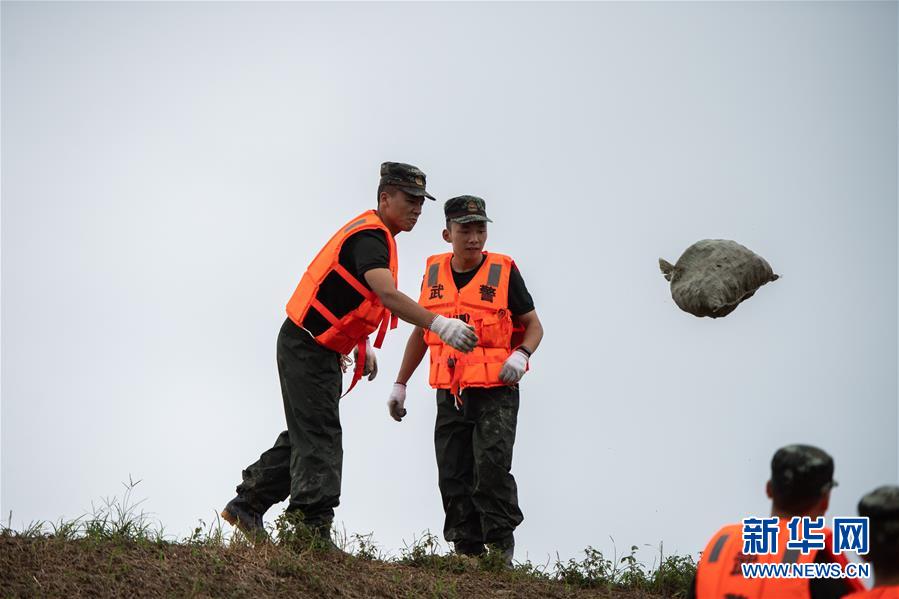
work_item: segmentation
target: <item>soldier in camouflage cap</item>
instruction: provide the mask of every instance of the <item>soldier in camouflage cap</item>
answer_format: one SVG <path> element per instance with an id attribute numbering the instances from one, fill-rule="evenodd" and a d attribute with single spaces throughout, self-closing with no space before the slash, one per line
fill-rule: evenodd
<path id="1" fill-rule="evenodd" d="M 852 599 L 899 599 L 899 486 L 891 485 L 880 487 L 862 497 L 858 505 L 858 512 L 860 516 L 869 518 L 870 545 L 868 554 L 862 557 L 873 565 L 875 582 L 874 587 L 871 591 L 852 595 Z"/>
<path id="2" fill-rule="evenodd" d="M 439 487 L 445 513 L 444 536 L 460 555 L 479 555 L 488 550 L 495 551 L 510 565 L 514 552 L 514 530 L 524 519 L 518 503 L 517 486 L 511 469 L 519 406 L 519 382 L 527 370 L 530 355 L 537 349 L 544 332 L 520 272 L 510 256 L 484 251 L 487 235 L 486 203 L 481 197 L 466 195 L 452 198 L 444 205 L 446 228 L 441 234 L 453 251 L 428 258 L 419 304 L 443 315 L 473 324 L 481 340 L 470 356 L 461 357 L 430 334 L 417 328 L 412 332 L 388 404 L 389 414 L 399 422 L 405 415 L 406 384 L 427 351 L 431 351 L 429 382 L 436 389 L 437 411 L 434 438 Z"/>
<path id="3" fill-rule="evenodd" d="M 738 523 L 724 526 L 710 539 L 703 552 L 687 599 L 720 599 L 724 597 L 803 597 L 809 599 L 835 599 L 863 589 L 859 580 L 850 578 L 812 578 L 797 585 L 795 580 L 780 578 L 765 580 L 761 587 L 757 580 L 743 577 L 740 564 L 754 557 L 743 554 L 743 525 Z M 779 527 L 777 549 L 771 556 L 772 561 L 785 563 L 796 558 L 786 548 L 786 525 L 794 517 L 823 518 L 829 507 L 831 490 L 835 487 L 833 458 L 824 450 L 810 445 L 793 444 L 779 448 L 771 459 L 771 476 L 765 487 L 768 497 L 772 500 L 771 515 L 779 519 Z M 838 564 L 843 568 L 848 563 L 845 556 L 834 553 L 832 532 L 825 528 L 825 549 L 811 549 L 810 560 L 817 564 Z"/>
<path id="4" fill-rule="evenodd" d="M 330 533 L 335 508 L 339 505 L 342 474 L 342 432 L 338 408 L 343 392 L 342 370 L 347 368 L 351 351 L 356 360 L 352 386 L 365 375 L 371 381 L 378 372 L 371 345 L 379 348 L 385 332 L 397 324 L 390 314 L 432 332 L 462 353 L 470 352 L 478 342 L 473 330 L 460 320 L 449 319 L 426 309 L 396 289 L 398 256 L 394 237 L 401 232 L 413 230 L 426 198 L 435 199 L 425 190 L 426 175 L 414 165 L 387 161 L 381 165 L 377 209 L 365 211 L 342 225 L 310 264 L 286 307 L 287 317 L 278 336 L 276 355 L 287 428 L 258 460 L 243 471 L 236 497 L 226 505 L 221 516 L 253 539 L 264 538 L 263 515 L 268 508 L 290 496 L 287 512 L 321 541 L 333 548 Z"/>
<path id="5" fill-rule="evenodd" d="M 773 501 L 775 508 L 783 512 L 798 513 L 805 511 L 823 498 L 837 483 L 833 480 L 834 464 L 832 457 L 820 448 L 808 445 L 795 444 L 780 448 L 774 455 L 771 462 L 771 477 L 768 488 L 769 496 Z"/>
<path id="6" fill-rule="evenodd" d="M 486 216 L 486 202 L 481 198 L 476 196 L 465 195 L 448 199 L 444 207 L 445 216 L 448 222 L 453 222 L 461 224 L 476 222 L 493 222 Z"/>
<path id="7" fill-rule="evenodd" d="M 405 192 L 413 196 L 424 197 L 434 200 L 436 199 L 427 192 L 425 188 L 426 184 L 426 177 L 425 173 L 416 167 L 405 163 L 389 162 L 383 162 L 380 171 L 379 195 L 386 185 L 392 185 Z"/>

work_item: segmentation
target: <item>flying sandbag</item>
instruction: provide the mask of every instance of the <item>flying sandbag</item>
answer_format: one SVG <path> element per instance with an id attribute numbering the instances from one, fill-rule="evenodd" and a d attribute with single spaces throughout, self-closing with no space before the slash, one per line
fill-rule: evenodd
<path id="1" fill-rule="evenodd" d="M 731 240 L 701 240 L 688 247 L 674 265 L 660 258 L 659 265 L 666 280 L 670 281 L 671 294 L 676 304 L 683 310 L 698 317 L 706 316 L 716 318 L 728 315 L 743 301 L 751 297 L 762 285 L 778 279 L 768 262 L 747 248 Z"/>

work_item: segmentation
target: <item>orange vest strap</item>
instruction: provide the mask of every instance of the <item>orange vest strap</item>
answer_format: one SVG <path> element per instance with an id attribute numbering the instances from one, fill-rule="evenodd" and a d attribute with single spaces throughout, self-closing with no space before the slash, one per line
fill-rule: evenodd
<path id="1" fill-rule="evenodd" d="M 333 270 L 338 273 L 341 277 L 366 299 L 372 299 L 375 294 L 367 288 L 344 267 L 341 264 L 337 263 L 333 265 Z"/>
<path id="2" fill-rule="evenodd" d="M 347 390 L 341 397 L 347 395 L 361 379 L 363 375 L 367 350 L 367 338 L 360 341 L 357 345 L 357 353 L 353 376 L 350 386 Z M 385 312 L 382 318 L 376 339 L 373 345 L 376 348 L 380 348 L 386 335 L 387 328 L 396 329 L 398 322 L 398 317 L 389 312 Z"/>
<path id="3" fill-rule="evenodd" d="M 310 305 L 314 308 L 335 328 L 339 328 L 339 319 L 323 304 L 318 300 L 318 299 L 314 298 L 310 301 Z"/>
<path id="4" fill-rule="evenodd" d="M 349 394 L 363 376 L 364 369 L 367 352 L 367 338 L 360 341 L 357 345 L 357 353 L 352 380 L 350 386 L 341 398 Z M 394 315 L 386 311 L 381 321 L 379 330 L 373 345 L 376 348 L 380 348 L 386 335 L 387 328 L 393 329 L 397 328 L 398 318 Z"/>
<path id="5" fill-rule="evenodd" d="M 441 356 L 435 362 L 445 365 L 450 368 L 455 368 L 461 365 L 483 364 L 496 363 L 503 363 L 508 358 L 497 355 L 467 355 L 449 354 L 451 355 Z"/>
<path id="6" fill-rule="evenodd" d="M 450 383 L 450 392 L 453 394 L 457 408 L 461 408 L 463 401 L 461 397 L 461 387 L 465 366 L 475 364 L 502 363 L 507 359 L 499 356 L 486 356 L 488 355 L 476 356 L 451 354 L 447 356 L 441 356 L 437 361 L 446 365 L 452 373 L 452 377 Z"/>
<path id="7" fill-rule="evenodd" d="M 389 325 L 390 330 L 396 329 L 398 324 L 398 317 L 390 312 L 385 310 L 383 317 L 380 323 L 378 332 L 373 346 L 380 349 L 387 331 Z"/>
<path id="8" fill-rule="evenodd" d="M 352 381 L 347 391 L 342 394 L 341 398 L 349 394 L 363 376 L 367 351 L 367 339 L 362 339 L 357 345 L 357 352 Z"/>
<path id="9" fill-rule="evenodd" d="M 461 409 L 463 402 L 461 396 L 461 384 L 463 376 L 464 368 L 455 368 L 456 362 L 454 366 L 450 368 L 452 375 L 450 383 L 450 391 L 454 397 L 456 408 Z"/>

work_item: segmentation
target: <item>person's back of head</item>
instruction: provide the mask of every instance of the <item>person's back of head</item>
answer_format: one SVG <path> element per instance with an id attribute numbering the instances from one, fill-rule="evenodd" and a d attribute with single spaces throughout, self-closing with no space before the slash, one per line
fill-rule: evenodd
<path id="1" fill-rule="evenodd" d="M 723 526 L 709 541 L 697 567 L 694 596 L 698 599 L 720 599 L 724 597 L 766 598 L 797 597 L 809 597 L 809 580 L 797 578 L 782 578 L 771 580 L 743 576 L 742 566 L 750 562 L 783 563 L 788 559 L 793 563 L 811 563 L 819 557 L 816 550 L 797 555 L 788 554 L 785 526 L 793 516 L 817 518 L 824 515 L 828 507 L 831 488 L 837 484 L 833 481 L 834 461 L 828 453 L 814 446 L 795 444 L 782 447 L 776 451 L 771 460 L 771 476 L 767 483 L 767 492 L 772 501 L 772 516 L 779 518 L 773 534 L 762 525 L 747 535 L 746 523 Z M 760 542 L 752 544 L 753 538 Z"/>
<path id="2" fill-rule="evenodd" d="M 772 514 L 782 516 L 807 516 L 816 517 L 823 516 L 829 505 L 830 490 L 837 484 L 833 479 L 834 467 L 834 460 L 825 450 L 809 445 L 795 444 L 780 448 L 774 455 L 771 462 L 771 477 L 767 485 L 767 492 L 772 501 Z"/>
<path id="3" fill-rule="evenodd" d="M 899 486 L 892 485 L 880 487 L 862 497 L 858 505 L 858 512 L 860 516 L 869 518 L 869 553 L 863 558 L 874 566 L 876 586 L 899 585 Z"/>

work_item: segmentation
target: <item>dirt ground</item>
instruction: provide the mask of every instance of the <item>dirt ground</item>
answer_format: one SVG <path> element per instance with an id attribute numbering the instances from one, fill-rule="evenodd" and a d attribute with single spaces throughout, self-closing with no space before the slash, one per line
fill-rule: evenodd
<path id="1" fill-rule="evenodd" d="M 619 599 L 653 599 L 660 596 L 645 593 L 576 588 L 515 573 L 496 573 L 476 571 L 457 573 L 376 560 L 368 560 L 335 553 L 292 553 L 280 547 L 212 546 L 110 540 L 0 537 L 0 597 L 312 597 L 383 598 L 432 597 L 572 598 L 605 597 Z"/>

